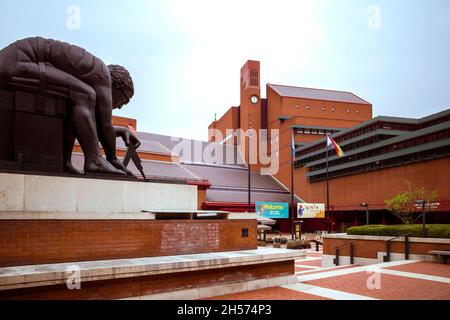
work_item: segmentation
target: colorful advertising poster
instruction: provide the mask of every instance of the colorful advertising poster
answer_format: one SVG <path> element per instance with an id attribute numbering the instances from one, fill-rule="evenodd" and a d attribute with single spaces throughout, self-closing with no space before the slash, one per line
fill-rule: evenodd
<path id="1" fill-rule="evenodd" d="M 325 204 L 320 204 L 302 203 L 298 203 L 297 211 L 298 217 L 303 219 L 306 218 L 325 218 Z"/>
<path id="2" fill-rule="evenodd" d="M 272 219 L 285 219 L 289 218 L 289 204 L 287 203 L 269 202 L 256 202 L 256 213 L 262 217 Z"/>

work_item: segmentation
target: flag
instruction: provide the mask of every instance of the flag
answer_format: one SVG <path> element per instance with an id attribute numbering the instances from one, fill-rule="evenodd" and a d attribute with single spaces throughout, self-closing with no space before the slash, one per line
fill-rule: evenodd
<path id="1" fill-rule="evenodd" d="M 334 148 L 338 156 L 338 158 L 340 158 L 344 156 L 344 153 L 340 147 L 334 140 L 331 136 L 327 135 L 327 150 L 331 145 Z"/>
<path id="2" fill-rule="evenodd" d="M 294 134 L 294 130 L 292 130 L 292 146 L 291 144 L 293 153 L 295 155 L 296 148 Z"/>

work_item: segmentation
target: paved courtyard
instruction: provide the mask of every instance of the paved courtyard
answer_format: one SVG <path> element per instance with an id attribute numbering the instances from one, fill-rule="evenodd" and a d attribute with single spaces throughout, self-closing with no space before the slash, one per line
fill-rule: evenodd
<path id="1" fill-rule="evenodd" d="M 321 253 L 309 250 L 306 259 L 296 261 L 296 272 L 298 283 L 277 287 L 215 297 L 211 300 L 341 300 L 450 300 L 450 265 L 432 263 L 417 261 L 402 261 L 385 263 L 369 266 L 344 266 L 325 268 L 321 266 Z"/>

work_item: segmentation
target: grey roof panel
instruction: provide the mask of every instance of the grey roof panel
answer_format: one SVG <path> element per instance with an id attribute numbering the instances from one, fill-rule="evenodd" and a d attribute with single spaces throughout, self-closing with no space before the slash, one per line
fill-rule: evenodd
<path id="1" fill-rule="evenodd" d="M 188 171 L 182 165 L 175 163 L 146 160 L 142 160 L 142 164 L 144 172 L 147 177 L 170 178 L 181 179 L 185 179 L 200 180 L 199 178 Z M 72 155 L 72 162 L 75 168 L 82 171 L 84 166 L 84 158 L 82 154 L 74 153 Z M 128 169 L 132 171 L 135 175 L 140 176 L 139 170 L 137 169 L 132 161 L 130 161 Z"/>
<path id="2" fill-rule="evenodd" d="M 183 162 L 194 163 L 200 163 L 222 165 L 228 165 L 244 167 L 245 163 L 241 152 L 236 146 L 221 144 L 189 139 L 179 138 L 174 137 L 142 132 L 138 132 L 138 136 L 145 141 L 153 141 L 159 144 L 168 151 L 165 152 L 178 154 Z M 144 146 L 139 149 L 145 151 Z"/>
<path id="3" fill-rule="evenodd" d="M 207 192 L 207 202 L 219 202 L 242 203 L 248 203 L 248 192 L 245 191 L 227 190 L 208 189 Z M 281 193 L 251 192 L 251 201 L 254 202 L 260 201 L 263 202 L 290 202 L 290 193 Z"/>
<path id="4" fill-rule="evenodd" d="M 338 137 L 342 136 L 351 132 L 365 127 L 373 124 L 377 122 L 391 122 L 395 123 L 416 124 L 420 124 L 437 119 L 444 116 L 450 115 L 450 109 L 445 110 L 420 119 L 405 118 L 397 117 L 379 116 L 361 123 L 359 124 L 331 135 L 334 139 Z M 318 141 L 312 142 L 306 145 L 299 150 L 300 151 L 304 150 L 317 145 L 323 143 L 323 139 Z"/>
<path id="5" fill-rule="evenodd" d="M 216 166 L 192 165 L 182 164 L 186 169 L 195 175 L 203 179 L 207 179 L 211 184 L 211 186 L 237 188 L 248 188 L 248 171 L 243 169 L 235 168 L 227 168 Z M 253 172 L 251 174 L 251 188 L 262 189 L 281 191 L 286 190 L 271 177 Z"/>
<path id="6" fill-rule="evenodd" d="M 156 141 L 143 139 L 139 139 L 141 140 L 141 145 L 138 150 L 138 151 L 145 152 L 149 152 L 161 154 L 166 155 L 171 155 L 171 151 Z M 118 148 L 122 149 L 126 149 L 127 148 L 121 138 L 118 138 L 116 143 L 117 147 Z"/>
<path id="7" fill-rule="evenodd" d="M 331 101 L 352 103 L 359 104 L 370 104 L 370 103 L 349 92 L 338 91 L 317 89 L 300 87 L 289 86 L 269 84 L 267 85 L 270 87 L 282 96 L 287 97 L 302 98 L 307 99 L 322 100 Z"/>
<path id="8" fill-rule="evenodd" d="M 441 140 L 417 146 L 388 153 L 371 157 L 348 163 L 343 164 L 329 168 L 329 172 L 332 172 L 357 166 L 365 164 L 369 164 L 373 162 L 380 161 L 392 158 L 429 150 L 446 146 L 450 146 L 450 139 Z M 326 169 L 322 169 L 307 173 L 306 176 L 309 177 L 318 175 L 326 173 Z"/>

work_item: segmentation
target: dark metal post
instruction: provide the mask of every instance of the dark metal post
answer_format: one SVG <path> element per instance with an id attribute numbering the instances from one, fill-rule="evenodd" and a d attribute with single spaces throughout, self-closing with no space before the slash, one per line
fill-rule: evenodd
<path id="1" fill-rule="evenodd" d="M 405 249 L 404 247 L 405 253 L 405 260 L 409 260 L 409 236 L 405 236 Z"/>
<path id="2" fill-rule="evenodd" d="M 319 252 L 319 243 L 320 242 L 316 241 L 316 252 Z"/>
<path id="3" fill-rule="evenodd" d="M 423 232 L 424 237 L 426 234 L 426 213 L 425 206 L 426 202 L 427 201 L 423 200 L 422 205 L 422 216 Z"/>
<path id="4" fill-rule="evenodd" d="M 387 241 L 386 244 L 386 256 L 384 258 L 384 262 L 390 262 L 391 245 L 391 241 Z"/>
<path id="5" fill-rule="evenodd" d="M 367 203 L 366 210 L 366 225 L 369 225 L 370 224 L 369 217 L 369 208 Z"/>
<path id="6" fill-rule="evenodd" d="M 339 266 L 339 250 L 340 249 L 336 248 L 336 252 L 335 263 L 336 266 Z"/>
<path id="7" fill-rule="evenodd" d="M 352 241 L 350 244 L 350 264 L 353 265 L 354 263 L 354 247 Z"/>

